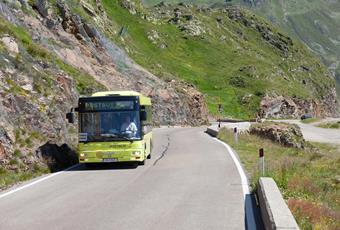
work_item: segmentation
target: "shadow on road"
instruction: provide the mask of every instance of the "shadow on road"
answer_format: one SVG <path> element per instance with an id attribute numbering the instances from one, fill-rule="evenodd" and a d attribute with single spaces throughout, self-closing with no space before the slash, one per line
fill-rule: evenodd
<path id="1" fill-rule="evenodd" d="M 256 203 L 255 195 L 253 194 L 246 194 L 245 201 L 245 225 L 247 230 L 260 230 L 264 229 L 264 226 L 262 220 L 259 206 Z"/>
<path id="2" fill-rule="evenodd" d="M 124 162 L 118 162 L 116 163 L 101 163 L 95 164 L 97 163 L 86 165 L 82 164 L 77 167 L 74 168 L 67 171 L 92 171 L 111 170 L 128 170 L 135 169 L 138 167 L 138 163 Z"/>

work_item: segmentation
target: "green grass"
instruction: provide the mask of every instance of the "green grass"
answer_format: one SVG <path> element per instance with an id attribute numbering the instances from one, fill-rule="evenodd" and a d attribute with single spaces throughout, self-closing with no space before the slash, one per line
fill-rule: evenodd
<path id="1" fill-rule="evenodd" d="M 195 8 L 182 8 L 183 14 L 189 14 L 201 22 L 207 32 L 200 37 L 191 37 L 174 25 L 167 23 L 168 17 L 161 18 L 157 24 L 141 19 L 142 15 L 152 15 L 152 8 L 148 9 L 137 7 L 138 15 L 132 15 L 125 9 L 120 6 L 119 1 L 102 0 L 102 4 L 112 24 L 111 30 L 119 31 L 122 27 L 127 28 L 123 37 L 118 34 L 107 33 L 117 44 L 129 50 L 129 55 L 139 64 L 161 78 L 165 76 L 184 80 L 195 85 L 206 97 L 209 110 L 212 114 L 217 114 L 217 106 L 219 99 L 224 106 L 223 116 L 229 116 L 237 118 L 254 118 L 258 112 L 259 104 L 263 96 L 267 94 L 281 95 L 303 99 L 318 98 L 334 86 L 334 82 L 331 78 L 324 76 L 327 74 L 325 68 L 296 40 L 291 48 L 290 58 L 282 58 L 282 54 L 270 44 L 264 41 L 258 31 L 251 27 L 246 27 L 242 23 L 233 21 L 218 11 L 214 11 L 208 16 L 203 13 L 198 13 Z M 263 19 L 255 17 L 249 12 L 244 11 L 245 18 L 252 18 L 257 24 L 269 26 L 276 35 L 279 31 L 267 24 Z M 159 44 L 153 44 L 148 38 L 148 33 L 154 29 L 160 35 Z M 290 71 L 294 69 L 299 69 L 302 64 L 312 67 L 312 74 Z M 216 20 L 218 16 L 223 17 L 223 25 L 217 25 Z M 168 47 L 160 50 L 159 45 L 164 42 Z M 221 36 L 228 38 L 225 42 L 220 41 Z M 302 84 L 302 79 L 307 80 L 308 86 Z M 174 11 L 170 6 L 169 10 Z M 243 33 L 243 38 L 239 36 Z"/>
<path id="2" fill-rule="evenodd" d="M 276 25 L 291 35 L 299 39 L 315 51 L 326 65 L 330 65 L 340 60 L 340 38 L 339 40 L 340 30 L 338 26 L 340 22 L 340 2 L 338 1 L 301 0 L 297 1 L 282 1 L 275 0 L 271 1 L 265 1 L 255 7 L 253 6 L 249 8 L 256 13 L 270 20 Z M 163 2 L 175 4 L 182 2 L 192 3 L 200 5 L 208 5 L 216 3 L 223 3 L 226 1 L 220 0 L 199 0 L 201 1 L 185 0 L 181 1 L 177 0 L 167 0 Z M 337 78 L 337 91 L 340 99 L 340 67 L 336 68 Z M 150 7 L 162 1 L 159 0 L 144 0 L 143 2 L 146 6 Z M 249 7 L 249 4 L 239 0 L 233 0 L 229 2 L 234 5 L 240 5 L 245 7 Z M 321 50 L 319 47 L 321 45 Z"/>
<path id="3" fill-rule="evenodd" d="M 324 122 L 326 123 L 322 123 L 318 125 L 318 127 L 332 129 L 340 129 L 340 123 L 336 122 Z"/>
<path id="4" fill-rule="evenodd" d="M 312 143 L 305 150 L 284 147 L 269 140 L 255 136 L 246 134 L 240 134 L 238 144 L 235 143 L 232 132 L 222 129 L 219 134 L 219 138 L 229 144 L 238 153 L 243 164 L 250 175 L 252 186 L 255 188 L 259 177 L 258 162 L 258 154 L 259 148 L 264 148 L 265 154 L 265 176 L 273 177 L 280 189 L 289 206 L 302 229 L 312 229 L 312 226 L 323 226 L 319 229 L 339 229 L 340 225 L 340 219 L 336 218 L 340 215 L 340 176 L 339 172 L 340 164 L 340 152 L 338 148 L 329 145 Z"/>
<path id="5" fill-rule="evenodd" d="M 170 4 L 187 3 L 199 5 L 210 5 L 216 3 L 223 3 L 226 1 L 220 0 L 165 0 L 167 1 L 163 1 Z M 163 0 L 142 0 L 143 3 L 147 6 L 152 6 L 157 4 L 161 2 Z"/>
<path id="6" fill-rule="evenodd" d="M 302 123 L 309 124 L 320 121 L 320 118 L 310 118 L 302 120 L 301 121 Z"/>
<path id="7" fill-rule="evenodd" d="M 18 169 L 14 172 L 11 170 L 5 170 L 7 169 L 1 167 L 0 170 L 0 190 L 3 189 L 7 188 L 17 183 L 21 182 L 40 176 L 49 172 L 48 168 L 37 165 L 36 165 L 30 170 L 25 170 L 21 168 L 24 165 L 20 164 L 19 164 L 17 160 L 13 160 L 12 162 L 13 164 L 18 165 Z"/>

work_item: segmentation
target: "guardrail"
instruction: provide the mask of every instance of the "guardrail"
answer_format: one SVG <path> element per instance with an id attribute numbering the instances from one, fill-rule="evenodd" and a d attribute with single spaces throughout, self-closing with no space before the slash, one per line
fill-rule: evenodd
<path id="1" fill-rule="evenodd" d="M 272 178 L 262 177 L 259 180 L 257 194 L 260 206 L 261 216 L 264 226 L 266 230 L 298 230 L 300 229 L 297 224 L 292 214 L 284 200 L 275 181 Z M 207 127 L 206 133 L 214 137 L 218 137 L 218 129 L 214 127 Z"/>

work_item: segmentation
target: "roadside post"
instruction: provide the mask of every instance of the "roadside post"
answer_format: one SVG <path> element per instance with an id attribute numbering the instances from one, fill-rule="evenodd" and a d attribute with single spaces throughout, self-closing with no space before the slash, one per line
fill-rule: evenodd
<path id="1" fill-rule="evenodd" d="M 264 150 L 265 149 L 261 148 L 259 150 L 259 170 L 262 176 L 264 176 L 265 170 L 264 154 Z"/>
<path id="2" fill-rule="evenodd" d="M 220 98 L 218 98 L 218 111 L 219 113 L 218 117 L 219 115 L 218 122 L 218 127 L 220 130 L 221 126 L 221 120 L 222 108 L 223 110 L 222 105 L 220 101 Z"/>
<path id="3" fill-rule="evenodd" d="M 216 99 L 217 109 L 218 115 L 217 113 L 218 119 L 218 129 L 222 128 L 221 127 L 221 119 L 223 107 L 222 108 L 221 98 L 217 96 Z"/>
<path id="4" fill-rule="evenodd" d="M 238 144 L 238 131 L 236 126 L 234 129 L 234 138 L 235 144 Z"/>

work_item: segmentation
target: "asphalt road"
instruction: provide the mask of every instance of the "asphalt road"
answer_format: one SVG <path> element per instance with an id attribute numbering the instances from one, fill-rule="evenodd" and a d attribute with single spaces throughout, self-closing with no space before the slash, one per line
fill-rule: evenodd
<path id="1" fill-rule="evenodd" d="M 70 171 L 66 171 L 26 188 L 6 196 L 0 197 L 0 229 L 8 230 L 17 229 L 51 230 L 58 229 L 115 229 L 161 230 L 190 229 L 246 229 L 246 206 L 240 176 L 233 161 L 224 146 L 205 134 L 203 128 L 177 128 L 173 129 L 157 129 L 154 133 L 154 149 L 152 159 L 148 160 L 146 165 L 135 167 L 127 164 L 106 166 L 88 170 L 80 166 Z M 252 226 L 247 229 L 256 229 Z"/>
<path id="2" fill-rule="evenodd" d="M 309 124 L 305 124 L 298 120 L 282 120 L 279 122 L 286 122 L 299 125 L 305 139 L 312 142 L 317 142 L 331 144 L 339 145 L 340 147 L 340 130 L 336 129 L 331 129 L 316 127 L 315 125 L 318 123 Z M 338 119 L 328 119 L 324 120 L 322 121 L 324 122 L 329 121 L 340 120 Z"/>
<path id="3" fill-rule="evenodd" d="M 340 118 L 328 118 L 321 121 L 310 124 L 307 124 L 303 123 L 299 120 L 274 120 L 274 122 L 284 122 L 293 124 L 297 124 L 301 129 L 301 131 L 304 137 L 307 141 L 323 143 L 336 145 L 340 146 L 340 130 L 336 129 L 330 129 L 317 127 L 317 124 L 319 124 L 323 122 L 334 121 L 340 121 Z M 221 126 L 226 127 L 230 129 L 232 129 L 236 127 L 238 128 L 239 132 L 248 131 L 252 123 L 248 122 L 232 123 L 227 123 L 223 122 L 222 121 Z M 218 123 L 214 121 L 213 126 L 217 127 Z"/>

